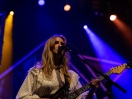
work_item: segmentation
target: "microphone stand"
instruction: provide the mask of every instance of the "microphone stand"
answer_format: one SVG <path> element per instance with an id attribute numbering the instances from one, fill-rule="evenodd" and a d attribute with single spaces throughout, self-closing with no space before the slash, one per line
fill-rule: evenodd
<path id="1" fill-rule="evenodd" d="M 108 99 L 113 99 L 112 96 L 112 95 L 111 91 L 112 93 L 111 89 L 112 84 L 113 85 L 119 89 L 123 92 L 126 93 L 127 91 L 118 84 L 112 80 L 111 80 L 109 76 L 102 73 L 92 66 L 84 59 L 81 58 L 71 50 L 70 49 L 66 47 L 65 50 L 66 51 L 70 52 L 72 54 L 78 58 L 84 63 L 97 73 L 103 76 L 105 80 L 107 80 L 106 86 L 107 90 Z"/>

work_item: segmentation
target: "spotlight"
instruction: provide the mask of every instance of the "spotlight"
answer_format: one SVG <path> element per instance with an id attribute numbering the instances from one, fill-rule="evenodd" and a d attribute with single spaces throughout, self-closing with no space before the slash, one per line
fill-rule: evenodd
<path id="1" fill-rule="evenodd" d="M 86 29 L 88 28 L 87 25 L 84 25 L 83 28 Z"/>
<path id="2" fill-rule="evenodd" d="M 71 8 L 72 7 L 68 4 L 67 3 L 64 7 L 65 12 L 66 11 L 69 11 Z"/>
<path id="3" fill-rule="evenodd" d="M 45 3 L 45 1 L 43 0 L 38 0 L 38 4 L 41 6 L 43 6 Z"/>
<path id="4" fill-rule="evenodd" d="M 97 15 L 100 13 L 96 12 L 93 14 Z"/>
<path id="5" fill-rule="evenodd" d="M 115 15 L 111 15 L 110 18 L 111 21 L 113 21 L 118 17 Z"/>
<path id="6" fill-rule="evenodd" d="M 12 11 L 9 12 L 11 13 L 9 14 L 14 15 L 14 12 Z"/>

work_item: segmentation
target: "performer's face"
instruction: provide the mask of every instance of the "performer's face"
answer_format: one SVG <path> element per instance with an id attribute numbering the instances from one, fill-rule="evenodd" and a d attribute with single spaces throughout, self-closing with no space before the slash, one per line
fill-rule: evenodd
<path id="1" fill-rule="evenodd" d="M 59 54 L 64 55 L 64 51 L 65 50 L 61 51 L 58 50 L 59 46 L 63 46 L 65 44 L 63 39 L 59 37 L 56 37 L 55 44 L 53 51 L 55 54 Z"/>

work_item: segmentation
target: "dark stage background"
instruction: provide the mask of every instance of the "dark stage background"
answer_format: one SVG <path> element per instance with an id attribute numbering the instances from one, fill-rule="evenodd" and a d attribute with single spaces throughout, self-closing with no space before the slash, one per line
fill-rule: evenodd
<path id="1" fill-rule="evenodd" d="M 5 12 L 7 18 L 10 11 L 14 11 L 13 22 L 13 36 L 12 34 L 13 41 L 13 55 L 12 60 L 13 58 L 12 66 L 22 59 L 22 58 L 26 56 L 37 47 L 47 39 L 54 34 L 62 34 L 66 36 L 68 42 L 74 45 L 80 52 L 76 54 L 82 54 L 91 57 L 87 58 L 88 62 L 93 66 L 102 72 L 105 72 L 109 70 L 103 71 L 100 66 L 100 61 L 95 52 L 91 42 L 86 32 L 82 26 L 86 25 L 102 40 L 108 45 L 125 60 L 119 63 L 123 63 L 128 61 L 132 55 L 132 39 L 129 40 L 130 44 L 127 41 L 113 22 L 108 19 L 111 14 L 116 14 L 120 20 L 126 24 L 131 30 L 132 26 L 132 0 L 45 0 L 45 6 L 38 6 L 38 0 L 0 0 L 0 11 Z M 26 75 L 29 68 L 37 61 L 41 59 L 41 55 L 43 48 L 42 46 L 37 52 L 37 54 L 31 56 L 16 68 L 7 75 L 11 75 L 9 77 L 5 76 L 8 80 L 8 83 L 10 80 L 12 86 L 8 86 L 4 87 L 6 83 L 6 79 L 2 78 L 0 88 L 1 86 L 0 93 L 1 91 L 0 98 L 3 99 L 14 99 L 14 98 Z M 132 81 L 130 75 L 132 70 L 128 70 L 128 72 L 125 72 L 123 76 L 117 82 L 122 86 L 127 89 L 128 93 L 127 95 L 114 87 L 113 92 L 114 99 L 124 99 L 125 96 L 127 99 L 131 99 L 132 95 L 130 94 L 132 86 L 128 84 Z M 73 67 L 71 65 L 71 69 L 74 69 L 81 76 L 81 81 L 83 85 L 88 81 L 84 79 L 88 79 L 89 80 L 94 77 L 84 64 L 75 57 L 71 55 L 73 64 L 75 65 L 78 71 Z M 101 86 L 97 92 L 98 99 L 103 99 L 107 95 Z M 68 3 L 71 5 L 71 9 L 69 12 L 65 12 L 63 8 L 66 3 Z M 110 63 L 104 61 L 105 69 L 109 64 L 109 68 L 116 66 L 117 64 L 110 65 Z M 11 89 L 6 92 L 10 94 L 9 98 L 4 90 L 9 88 Z M 2 71 L 1 70 L 1 74 L 5 72 L 6 70 Z M 97 58 L 94 62 L 92 58 Z M 95 12 L 99 12 L 96 16 Z M 115 61 L 111 56 L 111 60 Z M 98 45 L 95 49 L 98 50 Z M 105 53 L 108 55 L 111 53 Z M 35 59 L 31 58 L 35 56 Z M 130 31 L 131 36 L 132 38 L 132 34 Z M 124 80 L 128 77 L 129 79 Z M 5 68 L 1 66 L 0 68 Z M 97 42 L 99 41 L 95 41 L 95 43 Z M 86 78 L 82 78 L 84 76 Z"/>

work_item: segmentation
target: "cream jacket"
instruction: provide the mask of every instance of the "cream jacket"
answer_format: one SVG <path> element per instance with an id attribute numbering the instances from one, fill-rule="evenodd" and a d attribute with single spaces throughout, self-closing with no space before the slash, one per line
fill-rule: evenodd
<path id="1" fill-rule="evenodd" d="M 52 72 L 52 78 L 50 79 L 45 78 L 45 77 L 42 72 L 42 70 L 40 67 L 39 69 L 34 67 L 30 69 L 27 76 L 24 81 L 17 94 L 16 99 L 35 99 L 39 98 L 44 95 L 51 94 L 55 94 L 59 89 L 59 83 L 58 78 L 57 71 L 55 68 Z M 69 90 L 70 90 L 70 93 L 73 92 L 79 88 L 82 87 L 82 86 L 79 81 L 79 77 L 78 74 L 71 70 L 69 70 L 69 73 L 71 77 L 71 82 Z M 84 93 L 78 96 L 77 99 L 85 99 L 85 98 L 88 93 L 89 92 L 84 92 Z M 64 76 L 61 72 L 60 70 L 59 74 L 59 78 L 64 84 L 64 81 L 65 83 Z M 95 96 L 91 99 L 96 99 L 96 94 Z"/>

